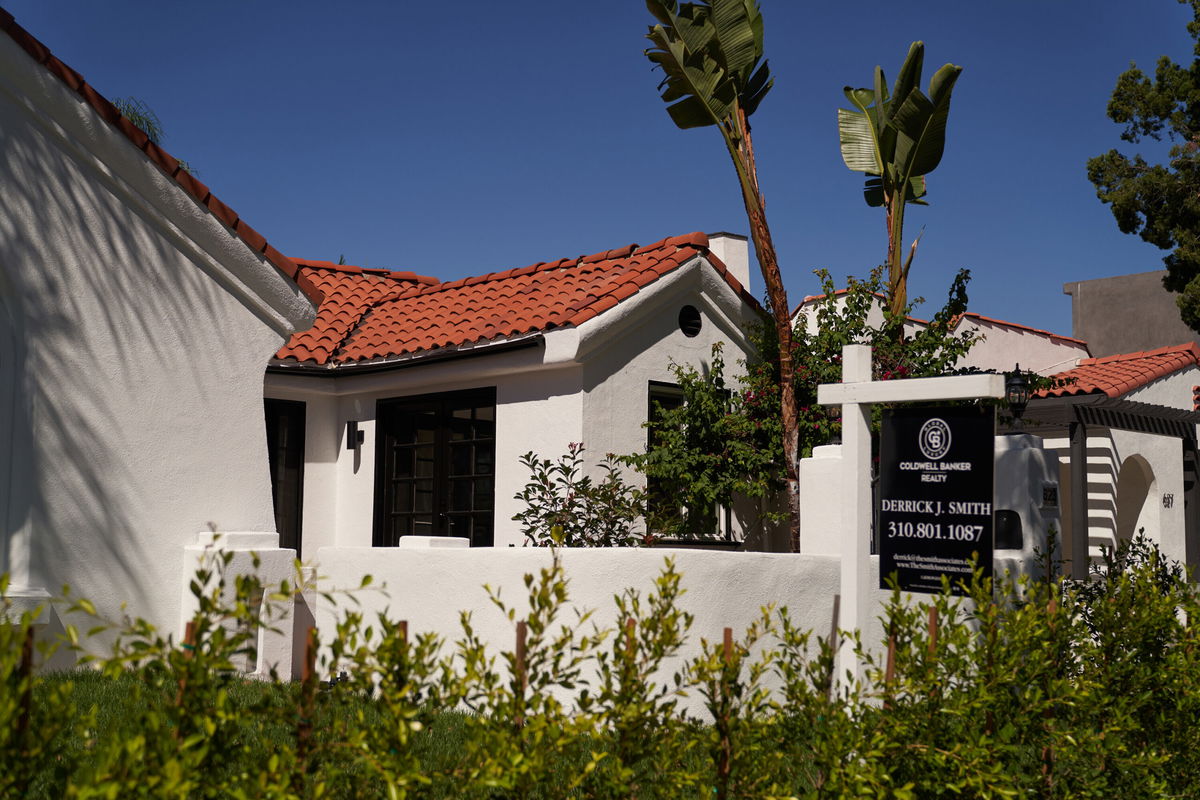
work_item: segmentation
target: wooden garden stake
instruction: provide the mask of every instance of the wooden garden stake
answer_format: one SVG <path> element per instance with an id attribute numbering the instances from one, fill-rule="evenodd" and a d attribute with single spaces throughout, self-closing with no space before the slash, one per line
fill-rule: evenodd
<path id="1" fill-rule="evenodd" d="M 931 605 L 928 610 L 928 635 L 927 640 L 928 656 L 931 663 L 936 658 L 936 654 L 938 641 L 938 633 L 939 613 L 936 606 Z M 936 681 L 931 681 L 930 684 L 929 694 L 931 698 L 935 697 L 937 693 Z"/>
<path id="2" fill-rule="evenodd" d="M 192 660 L 195 650 L 195 625 L 194 621 L 186 622 L 184 638 L 182 643 L 182 647 L 185 651 L 184 656 L 185 660 Z M 187 684 L 187 673 L 185 672 L 180 676 L 176 702 L 175 704 L 178 708 L 182 706 L 184 696 Z"/>
<path id="3" fill-rule="evenodd" d="M 408 649 L 408 624 L 407 620 L 400 620 L 397 628 L 399 637 L 400 649 L 397 659 L 397 663 L 399 671 L 396 688 L 400 690 L 407 684 L 409 679 L 408 668 L 409 664 Z"/>
<path id="4" fill-rule="evenodd" d="M 516 702 L 517 710 L 515 714 L 514 721 L 518 728 L 523 726 L 523 716 L 522 711 L 527 685 L 526 654 L 527 622 L 523 620 L 517 623 L 516 634 L 515 668 L 516 672 Z"/>
<path id="5" fill-rule="evenodd" d="M 187 621 L 182 645 L 185 661 L 189 661 L 194 657 L 195 649 L 195 621 Z M 187 686 L 187 673 L 185 669 L 180 676 L 175 704 L 176 708 L 182 708 Z M 176 726 L 174 733 L 176 740 L 181 739 L 181 726 Z"/>
<path id="6" fill-rule="evenodd" d="M 32 677 L 34 633 L 33 627 L 29 625 L 26 629 L 23 643 L 19 671 L 19 675 L 22 687 L 17 724 L 17 733 L 18 741 L 24 750 L 25 737 L 30 727 L 33 682 Z"/>
<path id="7" fill-rule="evenodd" d="M 885 673 L 885 686 L 884 690 L 885 694 L 883 706 L 885 710 L 890 709 L 891 703 L 892 683 L 895 676 L 896 643 L 894 633 L 889 631 Z"/>
<path id="8" fill-rule="evenodd" d="M 732 627 L 725 627 L 723 631 L 723 650 L 724 664 L 720 684 L 720 705 L 721 713 L 716 721 L 720 736 L 719 753 L 716 778 L 717 782 L 716 791 L 718 800 L 726 800 L 732 765 L 732 742 L 730 726 L 730 684 L 733 679 L 733 672 L 732 668 L 734 660 Z"/>
<path id="9" fill-rule="evenodd" d="M 300 706 L 297 725 L 297 764 L 293 776 L 293 787 L 298 796 L 303 796 L 304 777 L 307 772 L 307 757 L 309 753 L 315 701 L 317 678 L 315 667 L 316 655 L 316 629 L 310 626 L 307 631 L 305 654 L 302 668 Z"/>
<path id="10" fill-rule="evenodd" d="M 1053 788 L 1053 774 L 1054 754 L 1052 745 L 1048 743 L 1042 749 L 1042 767 L 1043 781 L 1048 791 Z M 1056 597 L 1051 596 L 1047 607 L 1048 627 L 1053 634 L 1054 628 L 1054 618 L 1058 609 Z M 1048 705 L 1044 713 L 1045 724 L 1048 734 L 1054 717 L 1052 708 Z M 1047 677 L 1046 696 L 1049 697 L 1049 679 Z"/>
<path id="11" fill-rule="evenodd" d="M 833 655 L 830 662 L 829 673 L 827 677 L 827 690 L 828 696 L 832 701 L 834 690 L 834 681 L 839 643 L 838 629 L 839 621 L 841 595 L 836 593 L 833 597 L 831 626 L 828 640 L 830 650 Z"/>

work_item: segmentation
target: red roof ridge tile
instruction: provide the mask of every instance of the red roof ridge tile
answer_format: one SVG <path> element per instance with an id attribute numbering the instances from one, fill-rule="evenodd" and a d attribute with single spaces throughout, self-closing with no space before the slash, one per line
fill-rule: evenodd
<path id="1" fill-rule="evenodd" d="M 1195 362 L 1200 363 L 1200 347 L 1194 341 L 1182 344 L 1162 347 L 1148 351 L 1138 351 L 1120 354 L 1111 354 L 1107 356 L 1082 359 L 1079 363 L 1080 366 L 1128 361 L 1141 359 L 1149 357 L 1175 353 L 1190 355 Z"/>
<path id="2" fill-rule="evenodd" d="M 238 236 L 255 253 L 262 256 L 291 279 L 313 302 L 320 302 L 322 294 L 316 286 L 297 270 L 296 265 L 272 247 L 247 224 L 243 229 L 253 234 L 249 237 L 243 236 L 239 217 L 233 210 L 213 196 L 207 186 L 181 167 L 179 161 L 149 139 L 148 135 L 121 113 L 114 104 L 102 95 L 77 72 L 54 55 L 50 49 L 16 22 L 12 14 L 0 7 L 0 30 L 5 33 L 40 65 L 93 108 L 103 119 L 115 128 L 157 165 L 178 185 Z"/>
<path id="3" fill-rule="evenodd" d="M 299 266 L 317 269 L 327 270 L 351 274 L 366 274 L 398 281 L 418 283 L 424 285 L 435 285 L 441 282 L 436 278 L 405 270 L 392 270 L 384 268 L 370 268 L 321 260 L 292 257 L 292 261 Z"/>
<path id="4" fill-rule="evenodd" d="M 1084 340 L 1064 335 L 1022 324 L 983 315 L 976 312 L 966 311 L 959 316 L 973 318 L 994 324 L 1010 327 L 1049 337 L 1083 345 L 1087 344 Z"/>

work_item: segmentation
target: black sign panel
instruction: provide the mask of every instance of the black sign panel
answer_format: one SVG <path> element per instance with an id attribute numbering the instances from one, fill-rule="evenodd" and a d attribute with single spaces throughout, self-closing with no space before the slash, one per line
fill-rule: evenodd
<path id="1" fill-rule="evenodd" d="M 942 575 L 948 576 L 955 592 L 961 594 L 958 581 L 969 582 L 975 565 L 982 567 L 986 576 L 992 575 L 993 528 L 994 410 L 963 407 L 885 409 L 881 432 L 879 496 L 879 523 L 881 588 L 888 588 L 887 579 L 895 573 L 901 589 L 913 592 L 940 593 Z"/>

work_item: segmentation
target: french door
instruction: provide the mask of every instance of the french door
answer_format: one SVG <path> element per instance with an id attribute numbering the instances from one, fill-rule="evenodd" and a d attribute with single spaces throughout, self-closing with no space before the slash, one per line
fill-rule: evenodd
<path id="1" fill-rule="evenodd" d="M 495 417 L 495 388 L 382 400 L 377 405 L 377 444 L 374 546 L 395 546 L 403 535 L 468 537 L 472 546 L 492 546 L 494 539 Z"/>

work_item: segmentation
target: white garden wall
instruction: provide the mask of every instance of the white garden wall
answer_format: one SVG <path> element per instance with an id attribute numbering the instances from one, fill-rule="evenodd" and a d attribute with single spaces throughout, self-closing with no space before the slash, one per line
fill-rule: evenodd
<path id="1" fill-rule="evenodd" d="M 830 632 L 834 596 L 839 590 L 839 558 L 831 556 L 629 548 L 564 549 L 560 551 L 570 590 L 570 607 L 594 612 L 593 621 L 603 629 L 617 626 L 614 596 L 631 587 L 644 596 L 652 591 L 667 558 L 672 558 L 686 592 L 679 607 L 695 615 L 686 656 L 699 654 L 700 638 L 717 643 L 728 625 L 739 639 L 765 605 L 788 609 L 794 624 L 824 638 Z M 368 621 L 380 613 L 409 623 L 410 637 L 422 632 L 436 632 L 451 644 L 461 636 L 459 611 L 470 610 L 473 629 L 496 653 L 513 648 L 515 627 L 489 600 L 484 584 L 498 590 L 520 619 L 529 611 L 523 578 L 551 565 L 551 551 L 543 548 L 399 548 L 325 548 L 317 553 L 320 592 L 334 592 L 358 587 L 364 574 L 371 574 L 383 591 L 365 590 L 353 593 L 360 605 L 344 600 L 335 606 L 319 599 L 316 614 L 317 627 L 327 638 L 345 610 L 361 611 Z M 881 642 L 884 632 L 874 613 L 864 641 Z M 882 591 L 871 592 L 879 611 L 890 594 Z M 872 558 L 870 579 L 878 586 L 878 558 Z M 568 610 L 559 620 L 571 625 L 576 617 Z M 695 697 L 688 705 L 694 712 L 698 707 Z"/>

